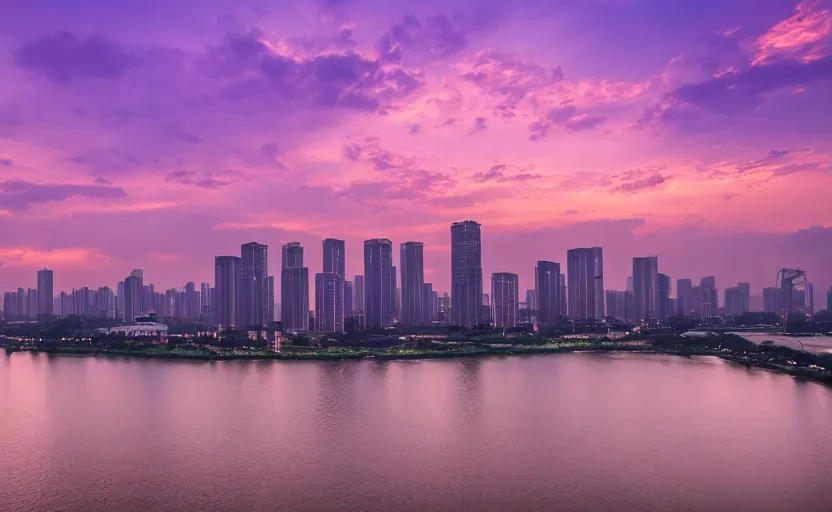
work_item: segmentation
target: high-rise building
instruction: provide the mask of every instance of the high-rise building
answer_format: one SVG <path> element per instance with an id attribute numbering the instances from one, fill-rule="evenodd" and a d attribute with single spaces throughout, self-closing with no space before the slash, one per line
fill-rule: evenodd
<path id="1" fill-rule="evenodd" d="M 517 274 L 505 272 L 492 273 L 491 280 L 492 315 L 494 325 L 497 327 L 509 328 L 516 327 L 519 322 L 519 282 Z"/>
<path id="2" fill-rule="evenodd" d="M 657 311 L 659 320 L 663 320 L 675 314 L 675 309 L 671 307 L 671 300 L 670 296 L 671 292 L 671 277 L 665 274 L 659 273 L 657 276 Z"/>
<path id="3" fill-rule="evenodd" d="M 689 279 L 679 279 L 676 286 L 677 294 L 677 309 L 675 313 L 680 316 L 693 316 L 695 311 L 693 288 L 692 281 Z"/>
<path id="4" fill-rule="evenodd" d="M 252 242 L 241 245 L 241 294 L 239 318 L 240 325 L 255 327 L 261 327 L 268 324 L 270 316 L 269 310 L 268 255 L 268 245 Z"/>
<path id="5" fill-rule="evenodd" d="M 423 244 L 419 242 L 406 242 L 400 244 L 401 292 L 401 323 L 405 325 L 416 325 L 425 322 L 424 303 L 424 277 Z"/>
<path id="6" fill-rule="evenodd" d="M 397 274 L 397 267 L 393 265 L 391 275 L 391 289 L 390 293 L 392 298 L 391 303 L 391 318 L 393 319 L 393 323 L 397 322 L 399 318 L 400 306 L 400 299 L 401 295 L 400 290 L 398 287 Z"/>
<path id="7" fill-rule="evenodd" d="M 459 326 L 470 327 L 481 324 L 483 285 L 482 279 L 481 246 L 481 225 L 474 221 L 467 220 L 462 222 L 456 222 L 451 225 L 451 305 L 452 323 Z"/>
<path id="8" fill-rule="evenodd" d="M 392 253 L 392 242 L 387 239 L 372 239 L 364 241 L 364 306 L 365 328 L 375 329 L 393 326 L 394 296 Z"/>
<path id="9" fill-rule="evenodd" d="M 601 247 L 571 249 L 567 253 L 567 259 L 569 314 L 573 319 L 601 319 L 604 315 L 603 257 Z"/>
<path id="10" fill-rule="evenodd" d="M 268 324 L 272 324 L 275 320 L 275 280 L 274 276 L 268 276 Z"/>
<path id="11" fill-rule="evenodd" d="M 51 316 L 53 313 L 53 298 L 54 294 L 53 285 L 53 271 L 45 268 L 37 271 L 37 294 L 38 298 L 37 313 L 39 315 Z"/>
<path id="12" fill-rule="evenodd" d="M 606 290 L 605 294 L 606 316 L 618 320 L 629 321 L 627 298 L 630 292 L 611 290 Z"/>
<path id="13" fill-rule="evenodd" d="M 343 278 L 340 274 L 333 272 L 327 272 L 325 273 L 317 273 L 315 277 L 316 298 L 315 299 L 315 330 L 318 332 L 344 332 L 344 317 L 343 306 L 344 302 L 342 294 L 344 289 Z"/>
<path id="14" fill-rule="evenodd" d="M 304 332 L 309 330 L 309 287 L 308 268 L 303 266 L 303 248 L 299 243 L 294 242 L 283 245 L 282 250 L 281 301 L 281 318 L 285 332 Z"/>
<path id="15" fill-rule="evenodd" d="M 360 328 L 365 329 L 366 327 L 364 314 L 365 310 L 365 296 L 364 275 L 354 275 L 354 291 L 353 314 L 356 320 L 356 323 Z"/>
<path id="16" fill-rule="evenodd" d="M 343 298 L 344 302 L 344 314 L 345 318 L 349 318 L 354 316 L 354 286 L 353 281 L 345 281 L 344 284 Z"/>
<path id="17" fill-rule="evenodd" d="M 650 257 L 639 257 L 633 258 L 633 286 L 636 320 L 638 322 L 643 322 L 651 320 L 656 320 L 658 317 L 657 299 L 658 283 L 658 258 L 654 256 Z"/>
<path id="18" fill-rule="evenodd" d="M 826 298 L 826 311 L 828 312 L 832 312 L 832 286 L 831 286 L 827 289 Z"/>
<path id="19" fill-rule="evenodd" d="M 563 272 L 560 275 L 560 315 L 564 317 L 569 316 L 568 305 L 568 289 L 567 285 L 566 276 Z"/>
<path id="20" fill-rule="evenodd" d="M 346 278 L 345 269 L 345 242 L 341 240 L 330 238 L 323 240 L 323 273 L 336 273 L 344 279 Z"/>
<path id="21" fill-rule="evenodd" d="M 740 290 L 742 294 L 742 311 L 747 312 L 751 310 L 750 307 L 751 294 L 750 291 L 750 283 L 746 282 L 739 282 L 737 286 Z"/>
<path id="22" fill-rule="evenodd" d="M 423 316 L 421 322 L 424 324 L 431 324 L 436 320 L 437 314 L 437 305 L 435 301 L 433 287 L 432 283 L 423 283 L 422 290 L 422 302 L 423 310 L 422 308 Z"/>
<path id="23" fill-rule="evenodd" d="M 716 287 L 714 276 L 707 276 L 700 279 L 701 301 L 701 307 L 700 309 L 702 318 L 708 318 L 718 316 L 719 312 L 718 297 L 718 291 Z"/>
<path id="24" fill-rule="evenodd" d="M 725 313 L 729 315 L 740 315 L 744 312 L 743 305 L 743 295 L 742 290 L 738 287 L 729 287 L 724 290 L 725 297 L 724 301 Z"/>
<path id="25" fill-rule="evenodd" d="M 526 289 L 525 294 L 526 306 L 529 311 L 534 311 L 536 315 L 537 307 L 537 295 L 535 289 Z"/>
<path id="26" fill-rule="evenodd" d="M 238 298 L 240 288 L 242 262 L 240 257 L 232 256 L 216 256 L 215 261 L 215 280 L 212 312 L 214 317 L 213 324 L 222 329 L 231 329 L 239 327 L 238 308 L 240 302 Z"/>
<path id="27" fill-rule="evenodd" d="M 535 277 L 536 315 L 538 322 L 545 324 L 555 324 L 561 315 L 561 309 L 560 298 L 561 300 L 560 264 L 548 261 L 538 261 L 535 270 Z"/>
<path id="28" fill-rule="evenodd" d="M 142 313 L 142 296 L 143 288 L 141 275 L 136 275 L 135 269 L 131 275 L 125 278 L 123 282 L 123 292 L 124 298 L 122 302 L 123 306 L 123 314 L 122 319 L 126 322 L 131 322 Z M 79 305 L 75 305 L 75 310 L 79 309 Z"/>
<path id="29" fill-rule="evenodd" d="M 763 311 L 767 313 L 779 315 L 782 313 L 782 290 L 778 287 L 768 287 L 763 289 Z"/>
<path id="30" fill-rule="evenodd" d="M 196 290 L 194 282 L 186 282 L 184 289 L 184 305 L 182 317 L 188 320 L 194 320 L 198 319 L 200 310 L 198 294 Z"/>

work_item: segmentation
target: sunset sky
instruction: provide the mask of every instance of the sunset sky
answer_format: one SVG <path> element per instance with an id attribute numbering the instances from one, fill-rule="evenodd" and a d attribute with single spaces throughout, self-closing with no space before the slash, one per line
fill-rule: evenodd
<path id="1" fill-rule="evenodd" d="M 716 0 L 402 0 L 338 0 L 291 2 L 263 0 L 6 0 L 0 3 L 0 262 L 0 290 L 35 286 L 35 269 L 45 266 L 55 269 L 55 291 L 79 286 L 112 286 L 136 267 L 159 289 L 213 280 L 213 256 L 239 253 L 240 243 L 256 241 L 270 245 L 270 273 L 280 269 L 280 244 L 301 241 L 311 274 L 321 269 L 321 238 L 346 239 L 348 274 L 362 273 L 362 240 L 377 237 L 425 242 L 426 280 L 447 292 L 450 269 L 450 222 L 471 219 L 482 222 L 484 272 L 519 272 L 521 289 L 532 288 L 535 260 L 564 261 L 568 247 L 603 246 L 606 289 L 623 289 L 635 256 L 659 254 L 659 270 L 675 279 L 715 275 L 720 289 L 750 280 L 753 295 L 774 284 L 777 268 L 801 266 L 815 283 L 818 305 L 832 278 L 832 1 Z"/>

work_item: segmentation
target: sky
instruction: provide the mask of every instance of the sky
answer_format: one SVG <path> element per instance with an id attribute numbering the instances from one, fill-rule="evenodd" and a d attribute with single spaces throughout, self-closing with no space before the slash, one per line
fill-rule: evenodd
<path id="1" fill-rule="evenodd" d="M 484 273 L 517 272 L 521 289 L 532 288 L 535 260 L 553 260 L 564 265 L 569 247 L 603 246 L 606 289 L 624 289 L 634 256 L 659 255 L 659 270 L 674 279 L 715 275 L 720 289 L 748 280 L 754 296 L 774 283 L 779 267 L 804 267 L 818 299 L 832 281 L 832 4 L 826 0 L 420 0 L 309 0 L 305 1 L 229 0 L 4 0 L 0 8 L 0 290 L 35 286 L 37 267 L 54 268 L 56 290 L 115 284 L 136 267 L 159 289 L 212 280 L 214 255 L 239 255 L 239 244 L 255 241 L 269 245 L 271 274 L 280 267 L 280 244 L 301 241 L 310 272 L 321 271 L 321 240 L 330 236 L 347 241 L 347 274 L 363 273 L 363 239 L 425 242 L 425 279 L 447 292 L 450 272 L 450 222 L 470 219 L 482 223 Z"/>

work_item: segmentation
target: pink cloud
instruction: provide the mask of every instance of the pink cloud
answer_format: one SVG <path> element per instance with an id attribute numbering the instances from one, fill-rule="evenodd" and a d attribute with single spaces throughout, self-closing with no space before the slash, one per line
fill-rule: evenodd
<path id="1" fill-rule="evenodd" d="M 781 58 L 797 59 L 803 62 L 807 62 L 818 59 L 829 54 L 829 40 L 832 35 L 832 11 L 823 8 L 820 0 L 804 0 L 796 6 L 796 13 L 790 17 L 776 24 L 758 38 L 752 64 L 759 65 Z"/>

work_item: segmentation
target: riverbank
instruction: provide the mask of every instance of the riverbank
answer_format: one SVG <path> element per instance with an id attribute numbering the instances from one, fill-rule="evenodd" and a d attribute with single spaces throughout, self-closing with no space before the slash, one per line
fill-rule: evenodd
<path id="1" fill-rule="evenodd" d="M 336 361 L 369 359 L 382 360 L 411 360 L 569 353 L 620 352 L 670 355 L 682 357 L 711 356 L 750 368 L 758 368 L 788 375 L 801 380 L 813 381 L 832 386 L 832 370 L 818 365 L 799 365 L 784 357 L 775 358 L 764 352 L 734 351 L 728 349 L 699 346 L 660 346 L 647 342 L 585 342 L 581 343 L 553 343 L 538 345 L 443 345 L 433 348 L 394 347 L 386 348 L 340 347 L 325 349 L 300 351 L 294 350 L 278 352 L 254 349 L 219 349 L 215 347 L 196 349 L 155 346 L 132 350 L 121 350 L 94 346 L 6 347 L 6 353 L 19 352 L 42 353 L 58 356 L 79 356 L 202 361 L 263 360 L 288 361 Z"/>

